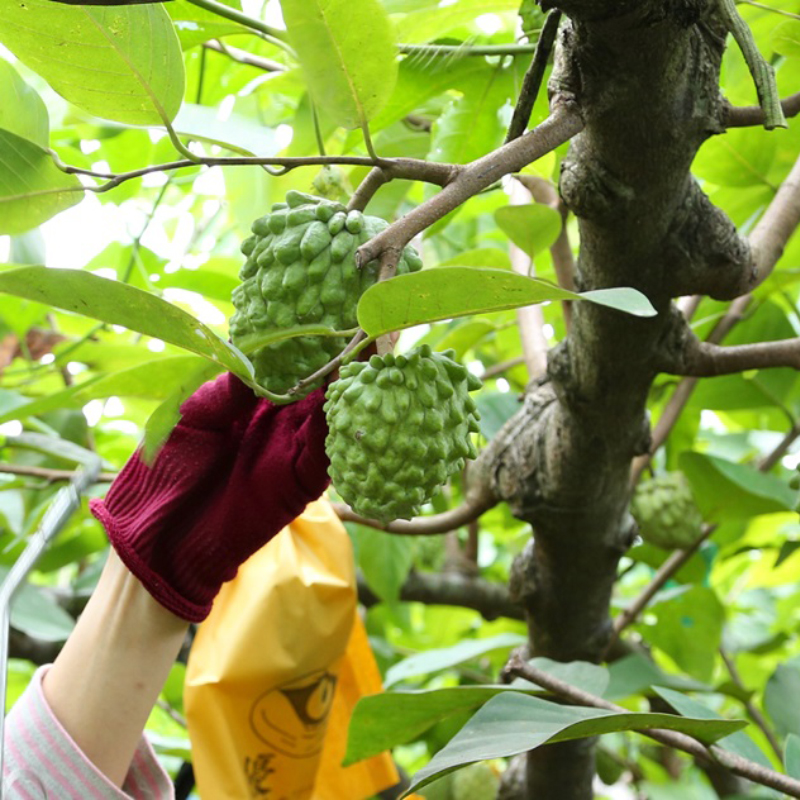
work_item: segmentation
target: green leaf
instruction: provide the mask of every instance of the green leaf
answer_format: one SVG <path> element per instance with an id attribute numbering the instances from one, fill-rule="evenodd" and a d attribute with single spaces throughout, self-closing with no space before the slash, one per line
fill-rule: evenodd
<path id="1" fill-rule="evenodd" d="M 399 599 L 401 588 L 407 577 L 412 566 L 415 552 L 413 540 L 408 537 L 388 536 L 381 532 L 361 526 L 354 526 L 354 534 L 358 563 L 371 589 L 384 601 L 393 602 Z"/>
<path id="2" fill-rule="evenodd" d="M 455 256 L 433 266 L 437 267 L 450 266 L 464 266 L 500 269 L 511 269 L 511 263 L 507 251 L 496 247 L 487 247 L 468 250 L 459 253 Z"/>
<path id="3" fill-rule="evenodd" d="M 95 376 L 86 381 L 59 392 L 34 399 L 26 404 L 20 405 L 0 413 L 0 424 L 13 419 L 19 420 L 62 408 L 80 408 L 93 399 L 104 399 L 112 396 L 164 400 L 185 380 L 185 376 L 209 365 L 204 358 L 186 355 L 165 357 L 139 364 L 115 373 Z"/>
<path id="4" fill-rule="evenodd" d="M 37 144 L 5 130 L 0 130 L 0 234 L 18 234 L 35 227 L 60 212 L 78 203 L 84 197 L 80 182 L 74 175 L 67 175 L 56 167 L 50 154 Z"/>
<path id="5" fill-rule="evenodd" d="M 71 616 L 59 606 L 57 602 L 41 587 L 26 582 L 20 589 L 11 606 L 11 623 L 13 627 L 32 637 L 49 642 L 64 641 L 72 631 L 75 623 Z M 0 568 L 0 580 L 5 580 L 9 570 L 5 568 Z"/>
<path id="6" fill-rule="evenodd" d="M 354 708 L 348 733 L 347 750 L 344 761 L 344 766 L 376 755 L 395 746 L 412 741 L 439 722 L 461 713 L 477 708 L 498 694 L 510 691 L 538 694 L 542 690 L 529 684 L 530 689 L 524 690 L 515 683 L 514 687 L 503 685 L 449 687 L 442 689 L 379 693 L 361 698 Z"/>
<path id="7" fill-rule="evenodd" d="M 788 20 L 775 27 L 772 36 L 772 46 L 775 51 L 788 58 L 796 58 L 800 57 L 800 20 Z"/>
<path id="8" fill-rule="evenodd" d="M 361 296 L 357 311 L 360 326 L 372 337 L 416 325 L 473 314 L 493 312 L 553 300 L 587 300 L 639 316 L 651 316 L 656 313 L 645 296 L 636 290 L 628 288 L 604 289 L 579 294 L 565 290 L 548 282 L 501 270 L 465 267 L 441 267 L 410 274 L 400 275 L 372 286 Z"/>
<path id="9" fill-rule="evenodd" d="M 173 119 L 178 111 L 184 94 L 184 72 L 180 45 L 168 14 L 161 4 L 114 6 L 75 6 L 41 0 L 0 0 L 0 39 L 24 64 L 41 75 L 63 97 L 86 111 L 100 117 L 130 124 L 159 124 Z"/>
<path id="10" fill-rule="evenodd" d="M 480 422 L 480 432 L 487 440 L 491 440 L 511 417 L 521 409 L 521 403 L 516 393 L 508 392 L 497 392 L 485 391 L 478 394 L 476 398 L 478 409 L 481 415 Z"/>
<path id="11" fill-rule="evenodd" d="M 433 124 L 430 157 L 432 161 L 467 164 L 502 145 L 505 128 L 500 116 L 500 111 L 508 98 L 502 82 L 497 79 L 497 74 L 493 72 L 476 78 L 469 90 L 463 96 L 451 100 Z"/>
<path id="12" fill-rule="evenodd" d="M 381 109 L 391 95 L 397 76 L 396 48 L 391 27 L 385 11 L 378 0 L 280 0 L 290 40 L 300 60 L 310 93 L 314 100 L 338 124 L 347 128 L 361 128 Z"/>
<path id="13" fill-rule="evenodd" d="M 145 426 L 143 445 L 143 456 L 146 463 L 152 463 L 158 451 L 180 419 L 180 406 L 196 389 L 219 373 L 222 369 L 221 365 L 204 361 L 196 365 L 195 370 L 184 372 L 180 383 L 158 407 L 152 412 Z"/>
<path id="14" fill-rule="evenodd" d="M 39 94 L 25 82 L 11 64 L 0 58 L 0 98 L 4 99 L 0 107 L 0 128 L 15 134 L 46 149 L 49 145 L 49 121 L 46 107 Z"/>
<path id="15" fill-rule="evenodd" d="M 184 103 L 174 120 L 173 127 L 176 132 L 187 135 L 194 139 L 202 140 L 213 144 L 217 144 L 244 155 L 258 155 L 266 157 L 277 154 L 274 133 L 272 129 L 253 119 L 237 114 L 232 114 L 221 121 L 217 109 L 192 103 Z"/>
<path id="16" fill-rule="evenodd" d="M 662 595 L 663 599 L 653 605 L 650 611 L 657 616 L 657 624 L 643 628 L 648 642 L 669 654 L 682 669 L 702 681 L 710 680 L 713 673 L 716 656 L 721 640 L 725 611 L 713 590 L 702 586 L 693 586 L 687 592 L 682 589 Z"/>
<path id="17" fill-rule="evenodd" d="M 492 650 L 515 647 L 527 641 L 526 637 L 515 634 L 508 633 L 485 639 L 464 640 L 451 647 L 425 651 L 409 657 L 392 666 L 386 673 L 384 684 L 387 688 L 405 679 L 441 670 L 472 659 Z"/>
<path id="18" fill-rule="evenodd" d="M 498 226 L 518 248 L 532 258 L 538 253 L 552 246 L 560 234 L 562 226 L 562 218 L 558 211 L 543 204 L 533 203 L 525 205 L 509 205 L 496 210 L 494 216 Z"/>
<path id="19" fill-rule="evenodd" d="M 800 736 L 794 733 L 790 733 L 786 739 L 784 753 L 784 762 L 786 774 L 796 779 L 800 779 Z"/>
<path id="20" fill-rule="evenodd" d="M 43 267 L 22 267 L 0 273 L 0 291 L 45 303 L 108 323 L 121 325 L 132 330 L 161 339 L 219 363 L 247 380 L 252 378 L 252 365 L 241 353 L 212 330 L 188 313 L 156 296 L 117 281 L 105 279 L 80 270 L 50 269 Z"/>
<path id="21" fill-rule="evenodd" d="M 474 762 L 494 758 L 510 757 L 547 744 L 614 732 L 658 728 L 683 732 L 709 744 L 748 725 L 745 720 L 704 720 L 659 713 L 620 713 L 603 709 L 565 706 L 516 692 L 504 692 L 488 701 L 444 748 L 437 753 L 426 766 L 415 775 L 409 791 L 416 791 L 440 775 Z"/>
<path id="22" fill-rule="evenodd" d="M 233 34 L 247 34 L 252 32 L 239 24 L 223 18 L 214 13 L 194 5 L 184 0 L 174 0 L 164 5 L 172 20 L 182 46 L 186 50 L 201 44 L 212 39 Z"/>
<path id="23" fill-rule="evenodd" d="M 680 455 L 679 464 L 691 483 L 694 497 L 706 521 L 721 521 L 792 510 L 795 502 L 794 493 L 784 482 L 772 475 L 763 473 L 755 468 L 697 452 L 686 452 Z"/>
<path id="24" fill-rule="evenodd" d="M 655 685 L 669 686 L 677 689 L 689 691 L 708 691 L 710 687 L 700 682 L 664 672 L 652 661 L 640 653 L 633 653 L 609 665 L 610 681 L 604 695 L 607 699 L 616 700 L 622 699 L 645 692 Z"/>
<path id="25" fill-rule="evenodd" d="M 778 732 L 782 736 L 793 734 L 800 736 L 800 707 L 797 702 L 800 691 L 800 666 L 797 662 L 779 663 L 767 683 L 764 693 L 764 706 Z"/>
<path id="26" fill-rule="evenodd" d="M 724 719 L 709 707 L 686 695 L 661 686 L 654 686 L 653 690 L 665 700 L 680 714 L 684 716 L 705 719 Z M 772 769 L 772 765 L 769 759 L 747 733 L 743 731 L 738 731 L 717 741 L 717 746 L 742 757 L 755 762 L 768 769 Z"/>

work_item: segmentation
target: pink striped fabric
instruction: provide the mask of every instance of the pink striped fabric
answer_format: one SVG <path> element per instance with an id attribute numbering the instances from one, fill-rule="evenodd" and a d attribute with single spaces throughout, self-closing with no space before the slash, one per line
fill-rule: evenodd
<path id="1" fill-rule="evenodd" d="M 3 781 L 3 800 L 39 800 L 54 798 L 61 800 L 170 800 L 175 797 L 171 780 L 159 763 L 152 748 L 145 738 L 141 739 L 122 789 L 118 788 L 93 766 L 52 713 L 42 691 L 42 679 L 48 667 L 41 667 L 35 674 L 31 682 L 6 718 Z"/>

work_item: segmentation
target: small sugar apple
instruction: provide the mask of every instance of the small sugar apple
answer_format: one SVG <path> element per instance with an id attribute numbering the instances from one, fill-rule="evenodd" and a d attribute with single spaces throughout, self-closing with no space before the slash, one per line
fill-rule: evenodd
<path id="1" fill-rule="evenodd" d="M 354 261 L 357 248 L 389 225 L 384 220 L 346 209 L 342 204 L 291 190 L 283 203 L 274 204 L 270 213 L 256 220 L 252 226 L 253 235 L 244 241 L 240 249 L 248 258 L 240 273 L 241 284 L 233 291 L 232 301 L 236 310 L 230 321 L 230 336 L 234 345 L 241 346 L 246 336 L 302 325 L 319 324 L 341 331 L 357 326 L 356 307 L 361 294 L 377 281 L 378 262 L 372 262 L 359 269 Z M 348 339 L 337 337 L 303 336 L 278 341 L 248 353 L 255 367 L 255 379 L 264 389 L 281 394 L 326 364 L 343 349 Z M 407 246 L 397 266 L 398 275 L 421 269 L 421 261 L 414 248 Z M 307 386 L 306 394 L 316 387 Z"/>
<path id="2" fill-rule="evenodd" d="M 500 779 L 491 765 L 485 762 L 477 762 L 455 772 L 452 787 L 453 800 L 495 800 L 500 784 Z"/>
<path id="3" fill-rule="evenodd" d="M 631 511 L 638 524 L 641 536 L 647 542 L 666 549 L 686 548 L 692 545 L 700 534 L 703 521 L 702 517 L 694 501 L 689 483 L 682 472 L 670 472 L 639 483 L 631 504 Z"/>
<path id="4" fill-rule="evenodd" d="M 360 515 L 383 521 L 409 518 L 419 513 L 421 504 L 428 502 L 449 476 L 463 468 L 465 458 L 473 458 L 478 454 L 469 434 L 478 430 L 479 412 L 468 392 L 480 388 L 481 381 L 451 358 L 452 352 L 434 353 L 426 344 L 405 355 L 373 355 L 368 362 L 352 362 L 341 369 L 339 379 L 328 386 L 325 408 L 329 429 L 326 450 L 331 461 L 330 474 L 336 490 Z"/>

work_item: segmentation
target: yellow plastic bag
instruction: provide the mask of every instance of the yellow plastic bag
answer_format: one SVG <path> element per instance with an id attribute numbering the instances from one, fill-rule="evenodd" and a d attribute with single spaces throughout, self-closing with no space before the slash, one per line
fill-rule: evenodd
<path id="1" fill-rule="evenodd" d="M 356 608 L 352 551 L 349 538 L 327 501 L 318 501 L 241 567 L 235 579 L 224 586 L 207 620 L 200 626 L 191 650 L 185 686 L 185 703 L 198 790 L 204 800 L 363 800 L 398 782 L 398 774 L 388 753 L 345 768 L 341 767 L 351 710 L 361 695 L 382 691 L 380 677 Z"/>

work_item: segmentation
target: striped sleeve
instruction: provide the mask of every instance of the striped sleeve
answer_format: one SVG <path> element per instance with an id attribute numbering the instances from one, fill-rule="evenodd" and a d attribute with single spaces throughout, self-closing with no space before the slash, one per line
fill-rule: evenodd
<path id="1" fill-rule="evenodd" d="M 3 774 L 3 800 L 43 800 L 48 797 L 69 800 L 173 800 L 174 792 L 172 782 L 159 763 L 152 748 L 143 736 L 121 790 L 94 767 L 53 714 L 42 692 L 42 680 L 48 667 L 41 667 L 7 717 L 5 728 L 5 752 Z"/>

